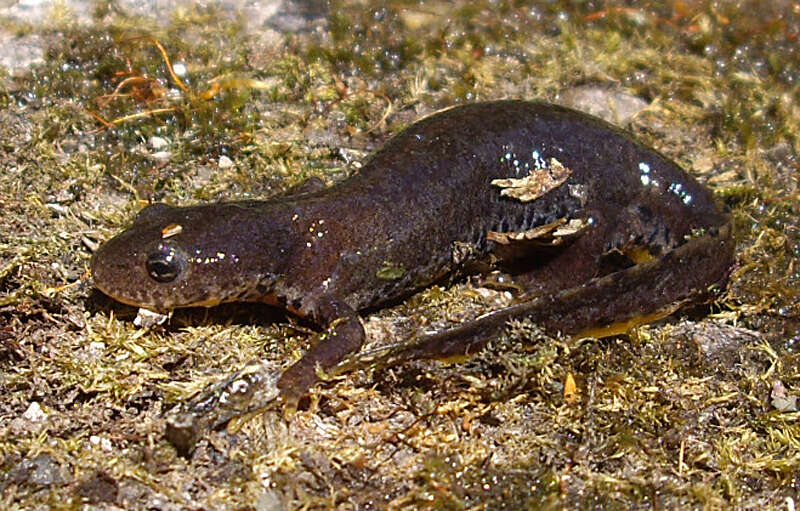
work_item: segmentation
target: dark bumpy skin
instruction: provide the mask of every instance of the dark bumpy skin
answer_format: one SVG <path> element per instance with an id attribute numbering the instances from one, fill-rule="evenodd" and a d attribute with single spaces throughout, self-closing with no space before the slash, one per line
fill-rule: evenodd
<path id="1" fill-rule="evenodd" d="M 399 357 L 446 356 L 473 352 L 498 333 L 508 318 L 530 317 L 549 330 L 572 333 L 648 315 L 701 294 L 727 276 L 733 250 L 727 218 L 715 205 L 709 192 L 670 160 L 599 119 L 560 106 L 519 101 L 468 104 L 437 113 L 416 123 L 388 141 L 356 175 L 326 190 L 265 200 L 178 207 L 156 204 L 143 209 L 130 228 L 102 246 L 91 261 L 96 287 L 119 301 L 157 311 L 231 301 L 262 301 L 283 306 L 327 329 L 308 354 L 282 374 L 277 385 L 285 399 L 293 402 L 317 381 L 316 369 L 328 370 L 361 346 L 365 335 L 357 312 L 396 300 L 448 275 L 459 275 L 498 252 L 486 232 L 518 232 L 562 219 L 579 219 L 587 225 L 573 240 L 557 248 L 518 250 L 512 266 L 532 298 L 448 332 L 429 336 Z M 553 158 L 572 171 L 566 182 L 530 203 L 502 196 L 491 180 L 548 171 Z M 635 266 L 625 255 L 644 249 L 656 259 Z"/>

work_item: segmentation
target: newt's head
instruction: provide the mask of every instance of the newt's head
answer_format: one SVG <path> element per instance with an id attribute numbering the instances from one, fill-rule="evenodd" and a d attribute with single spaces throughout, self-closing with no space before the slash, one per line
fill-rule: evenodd
<path id="1" fill-rule="evenodd" d="M 251 211 L 244 202 L 217 205 L 179 208 L 161 204 L 150 205 L 139 213 L 131 227 L 102 245 L 94 254 L 91 264 L 91 272 L 96 287 L 109 296 L 121 302 L 159 312 L 165 312 L 175 308 L 198 306 L 211 306 L 228 301 L 245 300 L 258 289 L 261 294 L 267 293 L 275 278 L 265 267 L 254 269 L 248 256 L 259 249 L 247 235 Z"/>

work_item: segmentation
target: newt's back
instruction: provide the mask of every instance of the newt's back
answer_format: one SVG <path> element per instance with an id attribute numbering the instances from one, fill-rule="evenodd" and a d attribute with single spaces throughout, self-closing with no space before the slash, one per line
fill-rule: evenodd
<path id="1" fill-rule="evenodd" d="M 655 256 L 679 245 L 695 230 L 723 225 L 725 217 L 717 208 L 709 191 L 669 160 L 601 120 L 555 105 L 515 101 L 468 104 L 426 117 L 388 141 L 354 177 L 305 199 L 309 229 L 317 218 L 338 229 L 328 240 L 298 259 L 304 272 L 310 272 L 305 289 L 315 289 L 314 282 L 327 281 L 350 297 L 350 306 L 359 309 L 395 299 L 431 282 L 471 260 L 486 258 L 496 245 L 486 237 L 488 232 L 515 233 L 563 219 L 583 219 L 588 225 L 581 235 L 584 261 L 576 261 L 571 280 L 549 286 L 575 285 L 595 273 L 598 258 L 612 250 L 639 244 Z M 572 171 L 568 179 L 536 200 L 525 202 L 504 195 L 491 181 L 550 172 L 554 160 Z M 319 260 L 330 260 L 334 266 L 320 268 Z"/>

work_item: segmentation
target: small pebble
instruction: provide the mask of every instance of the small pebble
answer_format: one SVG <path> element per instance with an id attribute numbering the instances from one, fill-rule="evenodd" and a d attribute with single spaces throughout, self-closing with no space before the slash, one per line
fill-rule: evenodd
<path id="1" fill-rule="evenodd" d="M 218 165 L 220 169 L 226 169 L 231 168 L 234 164 L 234 162 L 228 157 L 223 155 L 219 159 Z"/>
<path id="2" fill-rule="evenodd" d="M 164 148 L 168 146 L 169 144 L 167 140 L 161 137 L 156 136 L 152 136 L 149 141 L 150 146 L 154 149 L 159 150 Z"/>

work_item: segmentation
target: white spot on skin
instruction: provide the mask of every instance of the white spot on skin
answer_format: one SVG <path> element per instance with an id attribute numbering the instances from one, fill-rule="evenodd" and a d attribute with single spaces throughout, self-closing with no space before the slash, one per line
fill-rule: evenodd
<path id="1" fill-rule="evenodd" d="M 194 250 L 195 256 L 187 258 L 190 263 L 199 264 L 212 264 L 217 263 L 224 260 L 228 258 L 234 262 L 238 262 L 238 257 L 232 254 L 230 256 L 223 252 L 217 252 L 212 256 L 202 256 L 202 252 L 199 248 Z"/>
<path id="2" fill-rule="evenodd" d="M 678 196 L 682 203 L 686 205 L 691 203 L 693 199 L 692 195 L 685 191 L 681 183 L 671 183 L 667 190 Z"/>
<path id="3" fill-rule="evenodd" d="M 541 154 L 537 149 L 532 152 L 532 156 L 534 167 L 538 170 L 543 170 L 549 168 L 549 163 L 543 158 Z"/>
<path id="4" fill-rule="evenodd" d="M 649 164 L 645 162 L 639 162 L 638 168 L 641 172 L 640 180 L 644 186 L 651 186 L 655 188 L 659 187 L 659 181 L 654 178 L 650 175 L 651 171 L 651 168 Z"/>

